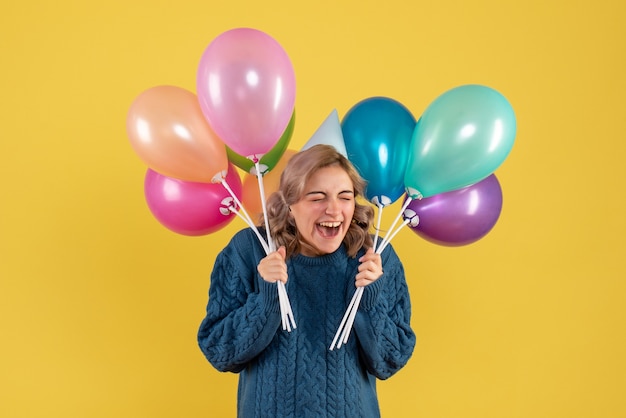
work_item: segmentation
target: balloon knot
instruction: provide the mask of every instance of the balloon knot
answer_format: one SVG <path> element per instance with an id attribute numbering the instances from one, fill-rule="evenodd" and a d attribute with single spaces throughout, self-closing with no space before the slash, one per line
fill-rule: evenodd
<path id="1" fill-rule="evenodd" d="M 222 170 L 214 175 L 214 176 L 211 180 L 212 183 L 220 183 L 225 179 L 227 174 L 227 170 Z"/>
<path id="2" fill-rule="evenodd" d="M 406 192 L 408 196 L 412 199 L 414 199 L 421 200 L 423 197 L 422 193 L 416 189 L 415 189 L 411 187 L 406 187 Z"/>

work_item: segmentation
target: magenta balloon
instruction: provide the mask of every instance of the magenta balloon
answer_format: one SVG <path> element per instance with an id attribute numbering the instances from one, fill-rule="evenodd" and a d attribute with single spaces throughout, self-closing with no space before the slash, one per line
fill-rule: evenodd
<path id="1" fill-rule="evenodd" d="M 237 28 L 223 33 L 212 41 L 202 55 L 197 74 L 197 94 L 201 108 L 210 125 L 223 142 L 238 154 L 245 156 L 261 155 L 271 150 L 278 141 L 288 125 L 294 110 L 295 100 L 295 73 L 289 57 L 278 42 L 262 31 L 248 28 Z"/>
<path id="2" fill-rule="evenodd" d="M 412 200 L 407 207 L 407 210 L 413 210 L 419 217 L 419 222 L 417 226 L 410 228 L 424 239 L 437 244 L 447 246 L 460 246 L 470 244 L 484 237 L 493 227 L 499 218 L 502 207 L 502 193 L 500 185 L 494 174 L 492 174 L 481 181 L 472 185 L 456 190 L 439 194 L 419 200 Z"/>
<path id="3" fill-rule="evenodd" d="M 197 236 L 209 234 L 226 226 L 235 215 L 228 210 L 228 203 L 232 198 L 224 186 L 220 183 L 202 183 L 185 181 L 169 177 L 148 169 L 145 177 L 144 186 L 145 197 L 150 210 L 156 219 L 164 226 L 174 232 L 189 236 Z M 241 200 L 242 190 L 242 184 L 239 175 L 233 165 L 229 164 L 226 181 L 239 200 Z"/>

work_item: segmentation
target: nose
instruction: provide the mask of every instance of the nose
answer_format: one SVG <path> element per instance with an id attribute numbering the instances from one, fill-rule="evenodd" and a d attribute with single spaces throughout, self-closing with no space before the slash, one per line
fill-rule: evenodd
<path id="1" fill-rule="evenodd" d="M 328 202 L 326 209 L 326 214 L 333 215 L 341 212 L 339 202 L 337 199 L 329 199 Z"/>

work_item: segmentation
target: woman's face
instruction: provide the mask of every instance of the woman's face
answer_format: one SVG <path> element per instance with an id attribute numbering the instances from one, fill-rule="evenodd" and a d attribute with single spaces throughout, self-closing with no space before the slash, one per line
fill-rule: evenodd
<path id="1" fill-rule="evenodd" d="M 355 200 L 353 183 L 344 169 L 337 165 L 332 165 L 318 170 L 312 175 L 305 185 L 300 200 L 291 206 L 291 215 L 302 238 L 316 249 L 321 254 L 328 254 L 334 252 L 340 247 L 352 221 L 355 208 Z M 305 249 L 302 254 L 308 256 L 316 256 Z"/>

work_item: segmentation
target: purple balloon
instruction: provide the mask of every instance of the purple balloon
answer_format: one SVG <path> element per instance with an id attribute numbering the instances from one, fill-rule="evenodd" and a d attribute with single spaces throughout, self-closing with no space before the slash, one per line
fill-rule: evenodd
<path id="1" fill-rule="evenodd" d="M 147 203 L 152 214 L 161 224 L 172 231 L 182 235 L 193 236 L 207 235 L 224 227 L 236 216 L 228 208 L 233 200 L 226 188 L 221 183 L 205 183 L 185 181 L 169 177 L 148 168 L 144 183 L 144 192 Z M 239 176 L 233 165 L 229 163 L 226 181 L 237 198 L 241 200 L 242 184 Z"/>
<path id="2" fill-rule="evenodd" d="M 482 238 L 493 228 L 499 217 L 502 207 L 502 191 L 499 183 L 494 174 L 492 174 L 479 182 L 469 186 L 456 190 L 439 194 L 419 200 L 411 200 L 404 214 L 404 218 L 413 218 L 416 214 L 419 218 L 419 224 L 413 227 L 411 223 L 407 224 L 413 231 L 426 240 L 443 246 L 460 246 L 472 243 Z"/>

